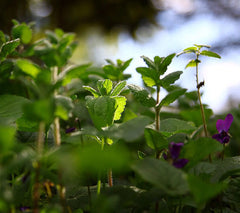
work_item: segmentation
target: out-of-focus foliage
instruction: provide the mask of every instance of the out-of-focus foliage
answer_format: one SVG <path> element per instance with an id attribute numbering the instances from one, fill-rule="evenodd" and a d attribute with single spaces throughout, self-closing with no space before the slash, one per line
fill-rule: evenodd
<path id="1" fill-rule="evenodd" d="M 20 1 L 16 0 L 2 0 L 0 10 L 1 29 L 5 31 L 9 31 L 11 26 L 11 19 L 16 19 L 28 22 L 34 20 L 38 20 L 42 18 L 43 26 L 47 25 L 48 27 L 60 27 L 64 30 L 69 31 L 82 32 L 87 28 L 98 27 L 102 28 L 106 33 L 114 29 L 122 29 L 126 30 L 132 34 L 138 29 L 138 27 L 156 23 L 155 19 L 159 9 L 155 7 L 151 0 L 130 0 L 132 1 L 124 0 L 67 0 L 69 1 L 61 0 L 24 0 Z"/>

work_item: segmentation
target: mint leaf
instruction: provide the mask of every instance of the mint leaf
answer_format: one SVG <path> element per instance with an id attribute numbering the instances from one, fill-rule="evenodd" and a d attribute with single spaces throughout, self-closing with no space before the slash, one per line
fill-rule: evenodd
<path id="1" fill-rule="evenodd" d="M 156 102 L 154 98 L 153 99 L 151 95 L 150 95 L 148 91 L 143 88 L 136 85 L 130 84 L 132 85 L 128 85 L 128 87 L 133 94 L 134 96 L 137 100 L 138 101 L 143 105 L 149 107 L 154 107 L 156 104 Z"/>
<path id="2" fill-rule="evenodd" d="M 173 72 L 169 74 L 162 79 L 161 80 L 161 84 L 163 88 L 167 88 L 170 84 L 172 84 L 177 80 L 181 77 L 179 76 L 184 72 L 180 71 L 175 71 L 177 72 Z"/>
<path id="3" fill-rule="evenodd" d="M 185 89 L 177 89 L 175 90 L 174 90 L 167 94 L 162 100 L 159 105 L 159 107 L 166 106 L 167 106 L 172 103 L 179 97 L 184 94 L 187 90 Z"/>

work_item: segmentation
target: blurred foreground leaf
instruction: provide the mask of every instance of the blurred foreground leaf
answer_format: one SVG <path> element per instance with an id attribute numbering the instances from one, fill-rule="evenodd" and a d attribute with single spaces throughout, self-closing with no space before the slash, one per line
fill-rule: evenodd
<path id="1" fill-rule="evenodd" d="M 133 168 L 143 179 L 157 187 L 164 192 L 168 194 L 173 196 L 186 194 L 189 190 L 187 182 L 187 177 L 185 173 L 169 164 L 168 162 L 160 160 L 148 158 L 139 161 L 131 167 L 133 167 Z"/>

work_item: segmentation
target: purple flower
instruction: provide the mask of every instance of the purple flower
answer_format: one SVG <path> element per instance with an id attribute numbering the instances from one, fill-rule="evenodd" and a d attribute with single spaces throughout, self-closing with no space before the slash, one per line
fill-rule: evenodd
<path id="1" fill-rule="evenodd" d="M 233 118 L 232 114 L 228 114 L 225 119 L 226 120 L 223 120 L 219 119 L 216 124 L 216 127 L 219 133 L 212 136 L 212 138 L 217 140 L 221 143 L 224 144 L 228 143 L 230 139 L 230 136 L 228 132 L 232 123 L 233 119 Z"/>
<path id="2" fill-rule="evenodd" d="M 170 160 L 172 161 L 172 165 L 177 168 L 181 168 L 185 166 L 188 162 L 190 160 L 184 159 L 179 159 L 180 152 L 184 144 L 185 143 L 177 143 L 171 142 L 169 145 L 169 155 L 164 154 L 163 156 L 165 160 L 171 159 Z"/>
<path id="3" fill-rule="evenodd" d="M 74 132 L 76 128 L 75 127 L 71 127 L 67 129 L 66 128 L 65 133 L 70 133 Z"/>

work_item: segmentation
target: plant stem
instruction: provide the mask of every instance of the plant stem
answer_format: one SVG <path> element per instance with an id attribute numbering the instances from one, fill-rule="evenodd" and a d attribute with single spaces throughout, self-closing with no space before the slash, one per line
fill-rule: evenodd
<path id="1" fill-rule="evenodd" d="M 108 182 L 110 188 L 111 186 L 112 188 L 113 184 L 112 172 L 111 168 L 108 172 Z"/>
<path id="2" fill-rule="evenodd" d="M 157 86 L 157 102 L 155 108 L 155 123 L 156 121 L 155 126 L 155 128 L 158 132 L 160 129 L 160 109 L 159 105 L 160 101 L 160 86 Z M 160 155 L 161 151 L 157 150 L 156 153 L 156 159 L 159 159 L 160 157 Z"/>
<path id="3" fill-rule="evenodd" d="M 157 86 L 157 102 L 155 108 L 155 119 L 156 125 L 155 123 L 155 128 L 158 132 L 160 129 L 160 106 L 159 108 L 160 100 L 160 86 Z M 155 206 L 155 212 L 158 213 L 159 207 L 159 201 L 156 201 Z M 156 150 L 156 159 L 159 159 L 160 157 L 161 150 L 160 152 L 160 150 Z"/>
<path id="4" fill-rule="evenodd" d="M 62 207 L 64 213 L 67 212 L 67 204 L 65 196 L 66 192 L 66 190 L 62 182 L 62 174 L 61 169 L 57 172 L 59 173 L 58 176 L 59 181 L 58 192 L 59 194 Z M 60 122 L 59 117 L 55 117 L 53 122 L 54 136 L 55 146 L 59 147 L 61 144 L 60 124 Z M 59 69 L 58 67 L 54 67 L 52 71 L 52 82 L 53 84 L 56 83 L 58 77 Z M 54 96 L 55 98 L 58 94 L 57 90 L 55 90 L 54 92 Z"/>
<path id="5" fill-rule="evenodd" d="M 208 137 L 208 134 L 206 121 L 205 117 L 204 108 L 201 100 L 200 87 L 201 87 L 199 83 L 199 78 L 198 73 L 199 73 L 198 69 L 199 59 L 199 54 L 196 54 L 197 58 L 196 59 L 196 77 L 197 91 L 199 102 L 201 114 L 202 119 L 203 123 L 205 137 Z M 208 159 L 209 157 L 209 162 L 212 162 L 211 154 L 209 154 Z"/>
<path id="6" fill-rule="evenodd" d="M 197 90 L 198 96 L 200 107 L 202 119 L 203 123 L 204 131 L 206 138 L 208 135 L 207 130 L 207 126 L 205 116 L 204 109 L 201 99 L 200 88 L 199 84 L 198 69 L 198 64 L 199 64 L 198 60 L 199 62 L 198 57 L 199 57 L 197 53 L 196 66 L 196 76 Z"/>
<path id="7" fill-rule="evenodd" d="M 53 124 L 54 128 L 54 134 L 55 144 L 56 146 L 60 146 L 61 142 L 60 128 L 60 124 L 59 119 L 57 116 L 54 120 Z M 58 67 L 54 67 L 52 71 L 52 83 L 56 83 L 58 76 Z M 54 96 L 57 96 L 58 94 L 57 90 L 54 91 Z"/>
<path id="8" fill-rule="evenodd" d="M 39 159 L 36 160 L 38 161 L 34 163 L 35 171 L 35 177 L 33 191 L 33 213 L 39 213 L 39 208 L 40 190 L 40 186 L 41 188 L 40 181 L 40 164 Z M 42 154 L 44 142 L 45 122 L 41 122 L 40 121 L 39 126 L 37 141 L 37 151 L 38 159 Z"/>
<path id="9" fill-rule="evenodd" d="M 155 108 L 155 117 L 156 127 L 155 127 L 158 132 L 160 129 L 160 109 L 159 105 L 160 101 L 160 86 L 157 86 L 157 102 Z"/>

